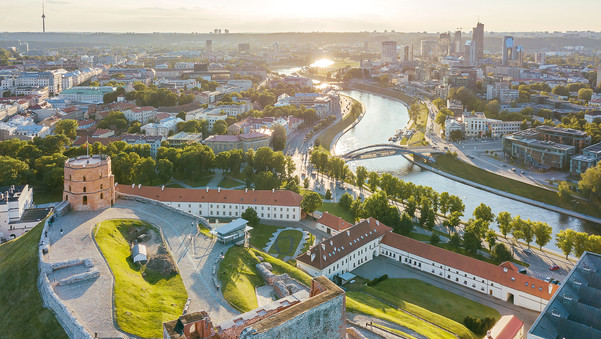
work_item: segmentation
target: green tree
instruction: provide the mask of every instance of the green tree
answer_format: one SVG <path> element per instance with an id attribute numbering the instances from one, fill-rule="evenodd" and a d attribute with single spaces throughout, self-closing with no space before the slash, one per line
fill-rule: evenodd
<path id="1" fill-rule="evenodd" d="M 601 235 L 589 235 L 588 239 L 587 250 L 594 253 L 601 254 Z"/>
<path id="2" fill-rule="evenodd" d="M 414 196 L 412 195 L 406 200 L 405 210 L 410 217 L 413 218 L 415 217 L 415 213 L 417 206 L 417 202 Z"/>
<path id="3" fill-rule="evenodd" d="M 301 207 L 304 211 L 308 213 L 312 213 L 316 210 L 322 206 L 322 201 L 321 197 L 318 193 L 314 192 L 311 192 L 309 193 L 303 197 L 303 199 L 301 203 Z"/>
<path id="4" fill-rule="evenodd" d="M 481 241 L 478 237 L 473 230 L 468 230 L 466 229 L 463 235 L 463 246 L 466 251 L 466 252 L 474 254 L 481 248 Z"/>
<path id="5" fill-rule="evenodd" d="M 406 236 L 410 235 L 413 230 L 413 222 L 410 217 L 406 212 L 401 215 L 400 222 L 393 228 L 394 232 L 399 234 L 406 235 Z"/>
<path id="6" fill-rule="evenodd" d="M 487 243 L 489 246 L 489 250 L 493 251 L 492 250 L 496 243 L 496 233 L 492 230 L 488 230 L 486 233 L 485 239 Z"/>
<path id="7" fill-rule="evenodd" d="M 172 177 L 174 173 L 174 170 L 173 163 L 167 159 L 159 159 L 157 162 L 156 166 L 157 172 L 157 176 L 160 183 L 167 183 Z"/>
<path id="8" fill-rule="evenodd" d="M 228 134 L 227 133 L 227 123 L 223 120 L 217 120 L 213 125 L 213 131 L 212 129 L 213 134 L 222 135 Z"/>
<path id="9" fill-rule="evenodd" d="M 601 161 L 596 166 L 588 169 L 581 175 L 582 179 L 578 183 L 579 188 L 585 192 L 591 194 L 591 197 L 594 193 L 598 198 L 601 198 Z"/>
<path id="10" fill-rule="evenodd" d="M 523 239 L 527 242 L 528 248 L 530 247 L 530 243 L 533 241 L 534 237 L 533 226 L 533 222 L 529 220 L 527 220 L 521 224 L 522 228 L 521 229 L 523 235 Z"/>
<path id="11" fill-rule="evenodd" d="M 325 199 L 327 200 L 331 200 L 332 198 L 332 193 L 330 189 L 327 189 L 325 195 Z"/>
<path id="12" fill-rule="evenodd" d="M 305 189 L 308 189 L 310 184 L 309 179 L 307 178 L 305 178 L 303 182 L 303 185 Z"/>
<path id="13" fill-rule="evenodd" d="M 135 178 L 136 182 L 145 185 L 152 185 L 154 176 L 156 163 L 151 157 L 145 157 L 147 158 L 142 158 L 134 164 L 134 168 Z"/>
<path id="14" fill-rule="evenodd" d="M 481 219 L 485 221 L 490 222 L 494 221 L 495 218 L 493 213 L 492 212 L 490 207 L 483 203 L 480 204 L 480 205 L 476 207 L 473 213 L 474 217 L 477 219 Z"/>
<path id="15" fill-rule="evenodd" d="M 593 90 L 588 88 L 582 88 L 578 90 L 578 98 L 587 102 L 589 102 L 591 99 L 593 92 Z"/>
<path id="16" fill-rule="evenodd" d="M 29 168 L 28 164 L 23 161 L 7 156 L 0 156 L 0 173 L 3 175 L 0 175 L 0 185 L 5 186 L 21 183 L 24 183 L 28 172 Z"/>
<path id="17" fill-rule="evenodd" d="M 511 225 L 512 219 L 510 213 L 506 212 L 500 212 L 497 217 L 497 221 L 499 228 L 505 239 L 507 239 L 507 235 L 511 233 L 512 229 L 511 230 L 512 223 Z"/>
<path id="18" fill-rule="evenodd" d="M 364 185 L 366 180 L 368 176 L 368 172 L 366 168 L 363 166 L 358 166 L 356 170 L 356 181 L 357 185 L 360 189 L 361 190 Z"/>
<path id="19" fill-rule="evenodd" d="M 368 177 L 368 185 L 371 191 L 374 192 L 375 192 L 379 184 L 379 175 L 375 172 L 371 171 L 373 172 L 369 172 Z"/>
<path id="20" fill-rule="evenodd" d="M 461 246 L 461 239 L 458 233 L 454 232 L 451 235 L 449 242 L 449 244 L 452 248 L 457 249 Z"/>
<path id="21" fill-rule="evenodd" d="M 588 242 L 588 234 L 584 232 L 573 232 L 571 234 L 573 241 L 572 239 L 574 246 L 574 254 L 578 257 L 580 257 L 584 252 L 587 248 Z"/>
<path id="22" fill-rule="evenodd" d="M 575 231 L 568 229 L 567 230 L 563 230 L 557 233 L 556 236 L 556 244 L 562 251 L 566 257 L 567 260 L 569 258 L 568 257 L 571 253 L 574 246 L 572 233 Z"/>
<path id="23" fill-rule="evenodd" d="M 349 210 L 353 200 L 352 196 L 348 193 L 344 193 L 340 198 L 338 203 L 338 207 L 339 206 L 345 210 Z"/>
<path id="24" fill-rule="evenodd" d="M 66 136 L 71 139 L 75 139 L 77 136 L 77 132 L 78 124 L 76 120 L 70 119 L 63 119 L 58 121 L 55 125 L 55 129 L 54 130 L 55 134 L 62 134 Z"/>
<path id="25" fill-rule="evenodd" d="M 457 227 L 461 222 L 461 218 L 460 220 L 461 214 L 458 212 L 453 212 L 447 219 L 443 221 L 443 225 L 449 228 L 449 232 Z"/>
<path id="26" fill-rule="evenodd" d="M 241 214 L 241 218 L 246 220 L 250 226 L 255 227 L 259 225 L 260 221 L 260 219 L 255 209 L 249 207 Z"/>
<path id="27" fill-rule="evenodd" d="M 559 198 L 565 202 L 569 202 L 571 199 L 571 190 L 569 184 L 565 181 L 563 181 L 559 184 L 558 189 L 558 194 Z"/>
<path id="28" fill-rule="evenodd" d="M 496 244 L 491 252 L 494 261 L 498 264 L 502 263 L 506 261 L 510 261 L 514 259 L 511 253 L 504 244 L 500 243 Z"/>
<path id="29" fill-rule="evenodd" d="M 539 222 L 535 222 L 533 226 L 533 232 L 536 238 L 535 243 L 540 246 L 539 247 L 542 251 L 542 247 L 546 245 L 552 238 L 552 227 L 547 224 L 548 223 Z"/>
<path id="30" fill-rule="evenodd" d="M 287 140 L 287 136 L 285 128 L 281 125 L 280 124 L 276 124 L 273 128 L 272 141 L 271 141 L 274 151 L 280 151 L 284 149 L 286 145 Z"/>

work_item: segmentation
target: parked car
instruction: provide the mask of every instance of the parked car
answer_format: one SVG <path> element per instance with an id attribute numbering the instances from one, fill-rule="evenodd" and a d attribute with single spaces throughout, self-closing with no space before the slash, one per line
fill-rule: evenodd
<path id="1" fill-rule="evenodd" d="M 555 264 L 551 266 L 550 265 L 549 270 L 554 271 L 558 270 L 561 268 L 556 264 Z"/>
<path id="2" fill-rule="evenodd" d="M 547 277 L 543 280 L 546 282 L 551 282 L 552 277 L 551 279 L 551 277 Z"/>
<path id="3" fill-rule="evenodd" d="M 529 255 L 533 253 L 532 252 L 529 248 L 527 248 L 523 250 L 523 252 Z"/>

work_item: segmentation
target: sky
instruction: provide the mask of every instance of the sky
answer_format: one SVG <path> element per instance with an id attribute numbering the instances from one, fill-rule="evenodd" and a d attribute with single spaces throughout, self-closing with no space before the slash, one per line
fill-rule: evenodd
<path id="1" fill-rule="evenodd" d="M 230 33 L 255 32 L 304 32 L 321 31 L 344 32 L 393 30 L 403 32 L 434 32 L 453 31 L 459 28 L 469 32 L 478 20 L 485 24 L 485 30 L 498 32 L 531 31 L 601 30 L 601 0 L 593 0 L 385 0 L 304 0 L 300 1 L 280 0 L 53 0 L 45 0 L 46 30 L 54 32 L 207 32 L 215 28 L 230 29 Z M 42 30 L 42 0 L 0 0 L 0 32 L 33 32 Z"/>

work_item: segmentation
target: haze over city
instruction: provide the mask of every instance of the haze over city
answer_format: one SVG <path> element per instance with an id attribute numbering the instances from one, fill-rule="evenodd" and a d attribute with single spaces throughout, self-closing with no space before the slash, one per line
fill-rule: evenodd
<path id="1" fill-rule="evenodd" d="M 249 32 L 302 32 L 319 31 L 346 32 L 380 30 L 393 30 L 406 32 L 425 31 L 432 32 L 453 30 L 459 26 L 469 31 L 472 22 L 479 20 L 487 24 L 486 31 L 542 31 L 601 30 L 601 23 L 596 16 L 601 10 L 601 2 L 594 0 L 581 0 L 569 2 L 554 0 L 547 1 L 537 0 L 522 1 L 514 0 L 497 1 L 489 0 L 480 1 L 474 0 L 449 1 L 441 0 L 415 1 L 402 0 L 346 1 L 341 0 L 327 1 L 309 0 L 301 2 L 266 0 L 247 1 L 235 0 L 217 2 L 185 0 L 165 1 L 156 0 L 146 1 L 137 0 L 129 1 L 108 0 L 100 2 L 87 0 L 77 1 L 50 0 L 45 2 L 47 32 L 207 32 L 216 27 L 228 28 L 232 33 Z M 42 1 L 38 0 L 24 0 L 16 2 L 3 1 L 0 5 L 0 31 L 15 32 L 32 32 L 41 30 Z"/>

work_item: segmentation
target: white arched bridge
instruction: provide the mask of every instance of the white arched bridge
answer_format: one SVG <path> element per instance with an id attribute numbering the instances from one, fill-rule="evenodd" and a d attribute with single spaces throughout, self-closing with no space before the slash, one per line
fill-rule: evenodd
<path id="1" fill-rule="evenodd" d="M 338 156 L 346 161 L 391 156 L 399 154 L 413 154 L 429 160 L 430 161 L 435 161 L 432 157 L 426 154 L 444 153 L 445 152 L 428 146 L 410 148 L 406 146 L 402 146 L 393 144 L 373 144 L 375 145 L 364 146 L 341 155 Z"/>

